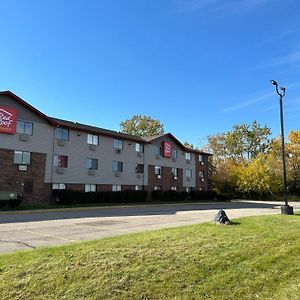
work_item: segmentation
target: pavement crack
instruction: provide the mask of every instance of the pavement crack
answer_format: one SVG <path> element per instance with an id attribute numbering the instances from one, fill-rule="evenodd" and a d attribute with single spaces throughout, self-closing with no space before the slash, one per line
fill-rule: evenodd
<path id="1" fill-rule="evenodd" d="M 25 242 L 17 241 L 2 240 L 0 240 L 0 242 L 11 243 L 13 243 L 23 245 L 32 249 L 36 249 L 37 248 Z"/>

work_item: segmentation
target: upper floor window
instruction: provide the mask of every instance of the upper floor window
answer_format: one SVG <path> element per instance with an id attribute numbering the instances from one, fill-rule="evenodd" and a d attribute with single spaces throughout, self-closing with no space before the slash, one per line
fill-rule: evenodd
<path id="1" fill-rule="evenodd" d="M 199 171 L 199 176 L 200 178 L 204 178 L 204 171 L 202 170 Z"/>
<path id="2" fill-rule="evenodd" d="M 178 169 L 174 167 L 172 167 L 171 171 L 173 175 L 173 176 L 177 177 L 178 175 Z"/>
<path id="3" fill-rule="evenodd" d="M 54 155 L 54 167 L 67 168 L 68 166 L 68 156 L 62 155 Z"/>
<path id="4" fill-rule="evenodd" d="M 185 156 L 186 160 L 191 160 L 191 153 L 187 152 L 186 151 Z"/>
<path id="5" fill-rule="evenodd" d="M 178 157 L 178 153 L 177 149 L 172 149 L 172 158 L 176 159 Z"/>
<path id="6" fill-rule="evenodd" d="M 144 148 L 142 144 L 138 143 L 134 144 L 136 145 L 135 148 L 136 152 L 140 152 L 140 153 L 144 152 Z"/>
<path id="7" fill-rule="evenodd" d="M 161 173 L 161 166 L 155 166 L 155 174 L 157 175 L 161 175 L 162 171 Z"/>
<path id="8" fill-rule="evenodd" d="M 96 184 L 85 184 L 85 192 L 96 192 Z"/>
<path id="9" fill-rule="evenodd" d="M 114 139 L 113 142 L 113 148 L 118 150 L 122 150 L 123 148 L 123 142 L 122 140 Z"/>
<path id="10" fill-rule="evenodd" d="M 204 155 L 200 154 L 199 157 L 199 162 L 204 162 Z"/>
<path id="11" fill-rule="evenodd" d="M 33 123 L 19 120 L 17 122 L 17 126 L 16 131 L 17 133 L 22 134 L 32 135 L 33 133 Z"/>
<path id="12" fill-rule="evenodd" d="M 23 165 L 30 165 L 31 155 L 31 153 L 30 152 L 20 151 L 14 151 L 14 164 Z"/>
<path id="13" fill-rule="evenodd" d="M 88 134 L 87 137 L 87 144 L 93 145 L 97 145 L 95 146 L 99 145 L 99 136 L 90 134 Z"/>
<path id="14" fill-rule="evenodd" d="M 162 155 L 162 147 L 156 146 L 155 145 L 154 151 L 155 155 Z"/>
<path id="15" fill-rule="evenodd" d="M 192 176 L 192 170 L 190 169 L 186 169 L 185 171 L 185 175 L 187 178 L 191 178 Z"/>
<path id="16" fill-rule="evenodd" d="M 68 129 L 64 129 L 64 128 L 59 127 L 55 129 L 55 138 L 58 140 L 63 140 L 68 141 L 69 139 L 69 131 Z"/>
<path id="17" fill-rule="evenodd" d="M 138 173 L 144 173 L 144 165 L 142 164 L 136 164 L 135 172 Z"/>
<path id="18" fill-rule="evenodd" d="M 98 159 L 87 158 L 86 161 L 86 169 L 91 170 L 97 170 L 98 168 Z"/>
<path id="19" fill-rule="evenodd" d="M 114 192 L 121 191 L 121 185 L 112 185 L 112 191 Z"/>
<path id="20" fill-rule="evenodd" d="M 113 171 L 116 172 L 123 172 L 123 162 L 117 161 L 113 161 L 112 168 Z"/>

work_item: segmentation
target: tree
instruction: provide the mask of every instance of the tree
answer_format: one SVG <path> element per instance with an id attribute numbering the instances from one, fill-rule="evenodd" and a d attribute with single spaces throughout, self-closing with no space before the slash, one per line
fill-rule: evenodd
<path id="1" fill-rule="evenodd" d="M 163 134 L 164 132 L 164 125 L 158 120 L 153 119 L 149 116 L 135 115 L 134 116 L 127 120 L 121 122 L 120 124 L 121 132 L 123 133 L 140 136 L 143 137 L 148 137 Z"/>
<path id="2" fill-rule="evenodd" d="M 268 195 L 278 194 L 281 189 L 282 191 L 282 172 L 278 159 L 271 153 L 266 154 L 260 154 L 255 158 L 251 161 L 240 164 L 237 170 L 237 187 L 239 191 L 249 196 L 257 196 L 261 198 Z"/>
<path id="3" fill-rule="evenodd" d="M 261 125 L 255 121 L 250 125 L 246 124 L 242 124 L 234 125 L 232 130 L 221 134 L 213 135 L 208 137 L 208 148 L 210 148 L 213 153 L 215 158 L 224 160 L 229 158 L 238 161 L 250 160 L 255 157 L 260 153 L 265 153 L 268 148 L 270 143 L 269 139 L 268 139 L 271 133 L 270 128 L 266 127 L 268 126 L 261 127 Z"/>

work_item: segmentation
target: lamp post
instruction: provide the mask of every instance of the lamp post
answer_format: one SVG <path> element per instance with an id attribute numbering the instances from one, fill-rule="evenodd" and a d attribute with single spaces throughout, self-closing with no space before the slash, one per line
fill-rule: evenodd
<path id="1" fill-rule="evenodd" d="M 285 203 L 284 206 L 281 206 L 281 214 L 292 215 L 293 215 L 293 207 L 288 205 L 287 188 L 286 171 L 285 150 L 284 132 L 283 113 L 283 107 L 282 100 L 285 95 L 286 88 L 284 87 L 280 87 L 281 93 L 278 88 L 278 84 L 275 80 L 271 80 L 271 83 L 275 86 L 276 92 L 279 96 L 280 108 L 280 115 L 281 131 L 282 151 L 283 174 L 284 194 L 284 199 Z"/>

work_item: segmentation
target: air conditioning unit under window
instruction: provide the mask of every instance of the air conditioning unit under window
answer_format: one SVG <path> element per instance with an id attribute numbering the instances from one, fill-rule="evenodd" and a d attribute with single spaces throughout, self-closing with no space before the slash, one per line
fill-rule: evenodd
<path id="1" fill-rule="evenodd" d="M 161 175 L 157 175 L 157 178 L 160 179 L 161 179 Z"/>
<path id="2" fill-rule="evenodd" d="M 204 162 L 200 162 L 201 165 L 204 165 Z"/>
<path id="3" fill-rule="evenodd" d="M 57 145 L 60 146 L 65 146 L 66 145 L 66 141 L 62 140 L 57 140 Z"/>
<path id="4" fill-rule="evenodd" d="M 187 159 L 186 162 L 188 164 L 190 164 L 190 160 Z"/>
<path id="5" fill-rule="evenodd" d="M 161 157 L 161 155 L 157 154 L 156 155 L 156 159 L 160 159 Z"/>
<path id="6" fill-rule="evenodd" d="M 116 149 L 115 152 L 119 154 L 121 153 L 121 149 Z"/>
<path id="7" fill-rule="evenodd" d="M 64 172 L 64 168 L 58 167 L 56 169 L 56 173 L 59 174 L 63 174 Z"/>
<path id="8" fill-rule="evenodd" d="M 120 177 L 121 175 L 121 173 L 117 171 L 113 174 L 115 174 L 115 177 Z"/>
<path id="9" fill-rule="evenodd" d="M 177 176 L 174 176 L 174 180 L 177 180 Z"/>
<path id="10" fill-rule="evenodd" d="M 95 170 L 91 169 L 89 171 L 88 169 L 88 174 L 91 175 L 95 175 Z"/>
<path id="11" fill-rule="evenodd" d="M 20 137 L 20 141 L 29 141 L 29 135 L 27 134 L 21 134 Z"/>
<path id="12" fill-rule="evenodd" d="M 191 177 L 187 177 L 186 179 L 187 181 L 191 181 Z"/>
<path id="13" fill-rule="evenodd" d="M 95 151 L 97 147 L 96 145 L 92 144 L 91 145 L 90 143 L 89 148 L 91 151 Z"/>
<path id="14" fill-rule="evenodd" d="M 142 153 L 141 152 L 137 152 L 137 157 L 142 157 Z"/>

